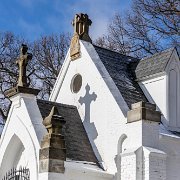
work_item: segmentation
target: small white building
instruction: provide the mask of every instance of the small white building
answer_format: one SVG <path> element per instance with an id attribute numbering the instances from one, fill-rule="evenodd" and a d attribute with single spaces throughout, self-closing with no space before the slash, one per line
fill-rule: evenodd
<path id="1" fill-rule="evenodd" d="M 141 60 L 112 51 L 93 45 L 88 34 L 89 27 L 91 22 L 86 14 L 80 14 L 75 17 L 73 24 L 74 28 L 74 35 L 72 39 L 70 48 L 68 52 L 50 97 L 49 101 L 41 100 L 37 100 L 38 90 L 32 89 L 23 84 L 12 89 L 7 92 L 12 102 L 4 128 L 0 140 L 0 180 L 7 177 L 7 179 L 23 176 L 27 179 L 34 180 L 179 180 L 180 178 L 180 100 L 180 67 L 179 56 L 175 48 L 168 49 L 162 52 Z M 20 55 L 20 60 L 26 60 L 28 56 L 27 49 Z"/>

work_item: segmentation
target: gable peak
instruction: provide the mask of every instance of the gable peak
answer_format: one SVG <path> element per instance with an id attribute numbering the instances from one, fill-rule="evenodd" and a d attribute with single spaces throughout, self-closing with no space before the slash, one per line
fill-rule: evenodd
<path id="1" fill-rule="evenodd" d="M 89 18 L 87 14 L 79 13 L 80 14 L 76 14 L 74 20 L 73 19 L 72 24 L 74 28 L 74 36 L 76 33 L 79 37 L 79 39 L 90 42 L 91 44 L 92 42 L 92 41 L 90 37 L 89 36 L 89 27 L 92 23 L 92 22 Z"/>

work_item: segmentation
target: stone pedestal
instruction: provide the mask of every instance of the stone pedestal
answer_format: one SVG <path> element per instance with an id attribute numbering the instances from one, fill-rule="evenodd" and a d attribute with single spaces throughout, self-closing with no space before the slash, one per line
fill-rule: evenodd
<path id="1" fill-rule="evenodd" d="M 64 171 L 64 162 L 66 159 L 66 153 L 64 137 L 60 135 L 50 134 L 49 136 L 49 134 L 45 136 L 41 144 L 42 148 L 40 150 L 40 173 L 45 172 L 50 172 L 63 173 Z"/>
<path id="2" fill-rule="evenodd" d="M 48 172 L 57 173 L 64 173 L 64 162 L 66 159 L 66 152 L 64 136 L 62 134 L 62 128 L 65 122 L 63 118 L 62 117 L 58 115 L 58 112 L 56 108 L 57 107 L 53 107 L 49 115 L 49 116 L 44 119 L 43 123 L 47 129 L 48 130 L 48 134 L 45 135 L 42 142 L 41 143 L 41 147 L 39 155 L 39 169 L 40 173 Z"/>

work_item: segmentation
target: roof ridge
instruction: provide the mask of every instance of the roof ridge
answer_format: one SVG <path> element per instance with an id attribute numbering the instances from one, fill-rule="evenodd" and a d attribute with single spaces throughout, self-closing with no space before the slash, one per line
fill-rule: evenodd
<path id="1" fill-rule="evenodd" d="M 39 99 L 37 99 L 37 101 L 42 102 L 49 104 L 54 104 L 55 105 L 62 106 L 70 108 L 76 108 L 76 106 L 67 104 L 64 104 L 60 103 L 47 100 Z"/>
<path id="2" fill-rule="evenodd" d="M 170 47 L 172 48 L 168 48 L 163 50 L 159 52 L 156 52 L 155 54 L 147 56 L 141 59 L 140 60 L 140 61 L 147 60 L 147 59 L 161 55 L 163 53 L 167 52 L 171 50 L 174 50 L 176 48 L 174 47 Z"/>
<path id="3" fill-rule="evenodd" d="M 97 47 L 98 48 L 99 48 L 112 52 L 122 56 L 129 57 L 137 60 L 141 60 L 138 58 L 127 55 L 121 53 L 107 48 L 98 46 L 99 45 L 92 44 L 92 45 Z"/>

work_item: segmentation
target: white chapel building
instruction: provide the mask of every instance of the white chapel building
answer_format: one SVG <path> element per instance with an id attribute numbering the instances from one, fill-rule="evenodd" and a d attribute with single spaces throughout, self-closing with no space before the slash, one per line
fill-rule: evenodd
<path id="1" fill-rule="evenodd" d="M 49 101 L 41 100 L 37 99 L 38 90 L 29 88 L 26 81 L 26 67 L 28 60 L 32 58 L 31 54 L 27 52 L 27 46 L 23 45 L 19 59 L 19 77 L 17 86 L 7 91 L 7 95 L 12 102 L 4 128 L 0 138 L 0 180 L 11 179 L 22 180 L 180 180 L 180 60 L 176 48 L 171 48 L 143 59 L 139 59 L 128 56 L 94 45 L 91 40 L 88 33 L 91 21 L 86 14 L 77 14 L 73 22 L 74 32 L 70 47 L 51 94 Z"/>

